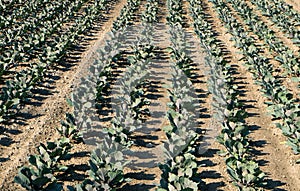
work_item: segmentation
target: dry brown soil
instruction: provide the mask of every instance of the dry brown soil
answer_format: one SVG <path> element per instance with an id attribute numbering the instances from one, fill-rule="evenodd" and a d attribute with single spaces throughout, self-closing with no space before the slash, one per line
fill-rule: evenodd
<path id="1" fill-rule="evenodd" d="M 12 181 L 17 172 L 18 167 L 27 163 L 27 156 L 36 152 L 35 149 L 41 142 L 52 141 L 59 137 L 55 129 L 70 109 L 65 100 L 71 92 L 74 80 L 78 78 L 81 71 L 94 55 L 96 49 L 100 46 L 105 35 L 112 28 L 112 23 L 117 17 L 127 0 L 121 0 L 116 3 L 107 20 L 102 22 L 98 30 L 94 32 L 93 39 L 84 41 L 85 50 L 80 53 L 76 52 L 76 60 L 58 67 L 52 71 L 43 87 L 39 87 L 41 92 L 49 92 L 35 97 L 34 103 L 21 110 L 22 116 L 14 121 L 12 125 L 5 126 L 5 133 L 1 134 L 0 155 L 0 190 L 6 191 L 23 189 Z M 294 164 L 297 157 L 293 155 L 289 147 L 284 144 L 285 138 L 269 116 L 265 104 L 266 100 L 259 91 L 260 87 L 255 84 L 251 74 L 244 66 L 240 60 L 241 56 L 230 39 L 231 35 L 226 32 L 226 28 L 222 25 L 211 3 L 207 0 L 202 0 L 207 6 L 206 12 L 213 24 L 214 30 L 219 33 L 218 39 L 222 41 L 228 52 L 229 57 L 236 70 L 237 83 L 244 95 L 239 98 L 247 105 L 247 111 L 250 115 L 246 122 L 251 127 L 250 139 L 255 150 L 255 158 L 259 163 L 266 174 L 269 185 L 267 190 L 300 191 L 300 165 Z M 207 152 L 197 158 L 200 163 L 205 164 L 199 170 L 201 177 L 206 183 L 203 189 L 209 191 L 218 190 L 230 191 L 235 190 L 226 171 L 225 158 L 218 155 L 217 152 L 223 149 L 222 145 L 213 140 Z M 199 79 L 193 81 L 194 87 L 197 91 L 201 108 L 200 127 L 208 131 L 212 128 L 210 115 L 211 97 L 208 93 L 206 84 L 207 78 L 204 63 L 200 62 L 194 70 Z M 160 170 L 156 167 L 150 168 L 138 167 L 136 169 L 126 168 L 125 172 L 134 180 L 124 186 L 124 190 L 154 190 L 154 184 L 159 184 Z M 164 105 L 168 100 L 167 91 L 165 86 L 169 81 L 168 71 L 171 69 L 166 61 L 160 65 L 160 69 L 154 69 L 153 74 L 160 77 L 156 82 L 155 93 L 157 98 L 152 100 L 153 105 L 149 109 L 158 112 L 162 112 L 166 109 Z M 87 162 L 89 154 L 84 153 L 92 148 L 86 145 L 80 144 L 73 148 L 72 153 L 81 153 L 82 155 L 71 159 L 68 164 L 83 166 L 78 172 L 77 176 L 86 174 L 84 166 Z M 163 114 L 155 120 L 163 121 L 154 127 L 158 129 L 145 137 L 144 141 L 157 145 L 161 144 L 165 138 L 160 129 L 168 123 Z M 165 0 L 161 0 L 162 5 L 160 9 L 161 23 L 166 23 L 166 11 Z M 186 22 L 191 25 L 193 21 L 189 15 L 188 2 L 184 0 Z M 296 0 L 285 0 L 290 4 L 300 12 L 300 2 Z M 185 30 L 191 35 L 195 37 L 192 26 L 188 26 Z M 133 147 L 141 152 L 150 150 L 146 147 Z M 279 31 L 279 35 L 286 43 L 288 41 Z M 66 183 L 73 184 L 78 182 L 71 179 Z M 158 137 L 150 141 L 147 136 Z M 280 29 L 273 28 L 277 33 Z M 204 57 L 204 53 L 197 55 Z M 270 26 L 272 23 L 267 21 Z"/>

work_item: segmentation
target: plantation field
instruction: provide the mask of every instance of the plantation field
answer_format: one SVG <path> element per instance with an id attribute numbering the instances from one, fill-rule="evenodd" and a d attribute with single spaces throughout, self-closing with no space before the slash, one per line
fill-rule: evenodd
<path id="1" fill-rule="evenodd" d="M 0 1 L 0 191 L 17 190 L 47 191 L 66 190 L 75 191 L 108 190 L 207 191 L 218 190 L 231 191 L 235 190 L 248 191 L 265 190 L 300 191 L 300 2 L 296 0 L 86 0 L 32 0 L 24 2 L 20 0 Z"/>

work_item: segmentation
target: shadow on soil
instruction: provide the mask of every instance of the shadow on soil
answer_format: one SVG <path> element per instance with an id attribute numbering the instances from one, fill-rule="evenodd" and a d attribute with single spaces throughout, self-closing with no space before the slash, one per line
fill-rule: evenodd
<path id="1" fill-rule="evenodd" d="M 200 176 L 201 179 L 213 179 L 211 182 L 202 186 L 203 190 L 207 191 L 220 190 L 221 187 L 225 186 L 225 183 L 222 181 L 218 181 L 222 176 L 220 173 L 214 170 L 204 170 L 206 171 L 201 171 Z M 215 156 L 219 150 L 217 149 L 209 149 L 203 154 L 198 156 L 201 157 L 211 158 Z M 213 167 L 219 164 L 217 164 L 213 162 L 209 159 L 198 161 L 199 165 L 203 165 L 206 167 Z"/>
<path id="2" fill-rule="evenodd" d="M 16 129 L 12 129 L 9 127 L 7 128 L 3 126 L 0 126 L 0 134 L 2 137 L 0 139 L 0 145 L 6 147 L 10 146 L 11 144 L 15 143 L 14 139 L 13 138 L 14 136 L 22 133 L 22 131 Z"/>
<path id="3" fill-rule="evenodd" d="M 149 190 L 157 186 L 153 185 L 148 185 L 144 183 L 138 184 L 130 184 L 126 183 L 121 189 L 118 190 L 123 191 L 134 191 Z M 127 173 L 125 177 L 130 179 L 139 180 L 150 181 L 155 179 L 155 174 L 147 174 L 144 172 L 134 172 L 130 173 Z"/>

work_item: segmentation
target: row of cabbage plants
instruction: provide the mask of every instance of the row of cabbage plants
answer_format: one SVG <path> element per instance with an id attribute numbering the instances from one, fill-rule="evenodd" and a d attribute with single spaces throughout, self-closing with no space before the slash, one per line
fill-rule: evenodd
<path id="1" fill-rule="evenodd" d="M 0 59 L 0 76 L 3 77 L 2 75 L 11 73 L 10 69 L 18 66 L 22 63 L 27 62 L 32 62 L 33 59 L 38 59 L 43 57 L 43 53 L 47 50 L 47 47 L 53 45 L 52 41 L 59 37 L 57 34 L 63 33 L 63 25 L 65 24 L 73 18 L 76 12 L 80 9 L 83 4 L 83 1 L 77 1 L 73 2 L 69 1 L 63 1 L 50 8 L 42 10 L 42 12 L 29 20 L 19 24 L 13 29 L 8 29 L 3 31 L 3 38 L 1 38 L 0 49 L 3 53 Z M 36 65 L 33 62 L 32 65 Z"/>
<path id="2" fill-rule="evenodd" d="M 123 153 L 131 147 L 134 143 L 132 135 L 134 131 L 138 129 L 142 122 L 138 115 L 146 110 L 144 106 L 149 104 L 149 102 L 144 96 L 145 92 L 143 86 L 149 74 L 149 58 L 153 56 L 149 50 L 149 46 L 145 46 L 144 42 L 147 37 L 145 34 L 152 33 L 151 29 L 144 25 L 144 29 L 141 33 L 143 36 L 137 39 L 137 42 L 131 48 L 132 55 L 127 57 L 129 65 L 117 84 L 118 88 L 116 92 L 110 92 L 118 97 L 112 98 L 116 107 L 114 112 L 114 116 L 109 127 L 103 129 L 103 133 L 107 135 L 102 142 L 98 145 L 96 150 L 92 152 L 90 163 L 91 165 L 90 178 L 85 180 L 81 185 L 76 187 L 77 190 L 88 190 L 92 189 L 115 190 L 120 187 L 123 182 L 126 181 L 123 168 L 130 162 L 124 158 Z M 118 29 L 114 28 L 112 38 L 110 42 L 106 42 L 106 45 L 101 52 L 99 61 L 96 62 L 99 64 L 104 64 L 103 70 L 100 72 L 97 90 L 97 96 L 99 95 L 102 90 L 107 91 L 111 88 L 112 78 L 112 69 L 117 67 L 117 61 L 123 52 L 120 52 L 122 42 L 119 40 L 124 39 L 124 35 L 129 35 L 125 32 L 132 19 L 125 19 L 125 25 Z M 131 8 L 130 5 L 137 5 L 141 2 L 133 1 L 129 1 L 127 5 L 124 9 L 130 8 L 131 11 L 127 12 L 129 16 L 134 15 L 138 8 Z M 100 96 L 104 99 L 104 93 Z M 102 85 L 106 84 L 104 89 Z M 99 102 L 102 99 L 97 98 Z M 125 47 L 127 51 L 129 47 Z M 120 23 L 120 21 L 115 22 Z M 118 26 L 114 24 L 113 26 Z"/>
<path id="3" fill-rule="evenodd" d="M 276 9 L 277 9 L 288 16 L 289 16 L 289 18 L 297 23 L 299 23 L 300 21 L 300 15 L 299 11 L 295 10 L 293 7 L 293 6 L 282 0 L 275 0 L 271 2 L 269 1 L 267 1 L 271 4 L 275 3 L 274 4 L 276 5 Z"/>
<path id="4" fill-rule="evenodd" d="M 201 187 L 202 182 L 198 173 L 199 165 L 196 160 L 197 147 L 196 142 L 199 138 L 199 134 L 195 133 L 198 126 L 195 112 L 197 112 L 196 108 L 197 98 L 193 96 L 192 83 L 187 77 L 191 77 L 191 65 L 192 61 L 188 53 L 185 32 L 182 24 L 184 23 L 183 10 L 183 0 L 177 0 L 173 1 L 169 0 L 167 4 L 168 11 L 167 20 L 169 26 L 169 30 L 171 46 L 167 49 L 171 56 L 171 83 L 169 89 L 168 89 L 170 102 L 167 104 L 169 108 L 167 115 L 170 125 L 163 128 L 167 138 L 163 145 L 163 150 L 165 157 L 165 161 L 158 166 L 162 170 L 160 185 L 157 191 L 178 190 L 202 190 Z"/>
<path id="5" fill-rule="evenodd" d="M 78 128 L 74 115 L 70 114 L 66 114 L 66 120 L 61 122 L 61 127 L 57 128 L 57 129 L 61 137 L 52 142 L 47 142 L 47 144 L 42 143 L 37 148 L 37 154 L 28 156 L 29 165 L 20 167 L 17 175 L 14 180 L 24 188 L 31 191 L 47 191 L 51 190 L 60 191 L 65 190 L 74 191 L 103 190 L 115 190 L 126 180 L 123 171 L 124 166 L 128 163 L 124 159 L 123 153 L 126 148 L 119 144 L 113 139 L 107 135 L 103 137 L 103 139 L 90 154 L 88 176 L 79 184 L 75 186 L 65 185 L 64 180 L 61 174 L 67 174 L 71 173 L 71 168 L 74 168 L 73 165 L 67 165 L 66 161 L 70 160 L 75 155 L 71 151 L 72 148 L 83 142 L 83 133 Z"/>
<path id="6" fill-rule="evenodd" d="M 187 33 L 181 25 L 177 23 L 176 25 L 171 25 L 169 30 L 171 45 L 168 49 L 171 54 L 171 57 L 173 61 L 180 69 L 184 71 L 185 75 L 189 76 L 187 77 L 192 77 L 193 62 L 190 55 L 189 56 L 190 51 L 188 49 L 188 40 L 186 35 Z"/>
<path id="7" fill-rule="evenodd" d="M 149 75 L 149 66 L 150 64 L 148 59 L 145 60 L 138 55 L 134 55 L 134 57 L 131 57 L 130 65 L 121 80 L 119 85 L 120 87 L 117 93 L 121 96 L 115 99 L 117 106 L 115 113 L 115 117 L 113 118 L 111 127 L 107 128 L 106 130 L 110 136 L 115 137 L 115 140 L 123 146 L 130 147 L 133 143 L 131 134 L 138 129 L 139 129 L 141 124 L 140 115 L 145 112 L 144 106 L 151 104 L 144 96 L 145 94 L 143 86 L 146 82 Z"/>
<path id="8" fill-rule="evenodd" d="M 149 23 L 153 23 L 158 21 L 158 15 L 159 5 L 159 1 L 157 0 L 147 0 L 145 11 L 144 11 L 142 16 L 143 22 Z"/>
<path id="9" fill-rule="evenodd" d="M 226 55 L 221 48 L 221 43 L 217 38 L 212 26 L 207 19 L 208 17 L 205 12 L 203 3 L 193 0 L 189 0 L 191 14 L 194 20 L 194 28 L 196 33 L 200 38 L 203 47 L 208 55 L 206 58 L 206 63 L 209 69 L 209 75 L 208 88 L 212 95 L 214 119 L 222 128 L 221 132 L 217 139 L 227 149 L 221 154 L 227 156 L 226 161 L 227 171 L 233 181 L 233 184 L 240 190 L 261 190 L 265 183 L 264 178 L 265 174 L 260 169 L 258 164 L 252 156 L 250 142 L 248 138 L 249 128 L 246 123 L 247 113 L 244 108 L 243 103 L 239 100 L 240 94 L 238 87 L 235 83 L 235 79 L 233 75 L 233 66 L 225 59 Z"/>
<path id="10" fill-rule="evenodd" d="M 148 34 L 153 32 L 151 25 L 143 24 L 144 29 L 141 31 L 142 37 L 137 39 L 131 47 L 130 51 L 128 50 L 132 55 L 125 58 L 130 66 L 126 68 L 126 71 L 119 81 L 117 85 L 119 88 L 117 92 L 110 92 L 114 94 L 123 95 L 113 98 L 116 106 L 115 116 L 112 121 L 111 127 L 104 129 L 117 142 L 124 146 L 129 147 L 133 144 L 130 136 L 138 127 L 141 122 L 140 120 L 141 114 L 149 114 L 148 110 L 144 108 L 145 105 L 149 105 L 149 101 L 144 97 L 144 85 L 149 74 L 148 65 L 149 67 L 149 58 L 154 55 L 151 52 L 153 47 L 149 41 Z M 103 102 L 108 94 L 110 88 L 114 77 L 112 72 L 113 68 L 118 68 L 117 60 L 122 57 L 123 52 L 121 49 L 121 44 L 120 40 L 125 39 L 129 36 L 128 32 L 122 31 L 122 29 L 131 31 L 132 27 L 125 28 L 123 24 L 117 31 L 115 27 L 113 31 L 115 39 L 110 42 L 106 42 L 106 48 L 100 52 L 100 58 L 99 62 L 105 65 L 100 73 L 97 89 L 97 100 Z M 124 21 L 116 21 L 116 23 L 123 23 L 130 26 L 131 17 L 138 8 L 140 2 L 136 1 L 129 1 L 127 5 L 124 9 L 130 8 L 130 11 L 124 11 L 128 13 L 128 19 L 125 14 L 119 18 L 124 18 Z M 148 16 L 147 10 L 141 15 L 149 17 Z M 145 44 L 146 41 L 149 44 Z"/>
<path id="11" fill-rule="evenodd" d="M 288 38 L 292 39 L 292 40 L 296 45 L 300 46 L 300 31 L 297 27 L 299 24 L 300 18 L 300 14 L 295 11 L 292 7 L 281 1 L 257 0 L 251 0 L 252 3 L 257 6 L 262 13 L 263 15 L 272 20 L 273 23 L 277 26 L 286 34 Z M 296 15 L 298 15 L 298 20 L 296 19 L 297 17 Z"/>
<path id="12" fill-rule="evenodd" d="M 262 49 L 257 45 L 255 43 L 255 39 L 246 32 L 243 27 L 235 18 L 225 3 L 221 0 L 212 0 L 216 11 L 223 22 L 228 31 L 231 35 L 236 47 L 241 50 L 244 57 L 245 64 L 253 75 L 255 82 L 262 87 L 261 91 L 268 100 L 266 103 L 268 107 L 269 114 L 276 120 L 276 126 L 280 128 L 282 132 L 287 138 L 286 144 L 290 146 L 295 154 L 299 154 L 300 144 L 300 136 L 299 109 L 300 109 L 299 105 L 291 92 L 284 87 L 279 79 L 273 76 L 274 71 L 273 66 L 266 57 L 264 57 Z"/>
<path id="13" fill-rule="evenodd" d="M 38 148 L 39 154 L 29 157 L 30 166 L 21 167 L 15 181 L 28 190 L 63 190 L 63 183 L 61 179 L 57 178 L 57 174 L 68 171 L 68 166 L 61 165 L 61 161 L 70 159 L 70 151 L 71 147 L 70 142 L 70 138 L 80 143 L 84 137 L 86 142 L 86 138 L 84 127 L 91 125 L 95 116 L 92 118 L 88 118 L 91 116 L 81 116 L 80 113 L 84 113 L 90 109 L 91 105 L 86 103 L 90 99 L 98 99 L 98 94 L 101 89 L 95 85 L 95 90 L 91 90 L 91 86 L 96 82 L 84 83 L 88 80 L 88 76 L 81 84 L 81 86 L 77 88 L 77 92 L 73 92 L 72 99 L 68 101 L 74 108 L 74 115 L 67 114 L 67 120 L 62 123 L 62 127 L 58 129 L 62 136 L 62 137 L 53 143 L 51 142 L 47 144 L 53 147 L 49 148 L 42 144 Z M 126 148 L 121 145 L 115 136 L 109 136 L 110 135 L 108 128 L 101 133 L 104 133 L 101 141 L 91 153 L 89 163 L 88 177 L 81 183 L 75 186 L 67 186 L 68 190 L 72 191 L 101 190 L 116 190 L 125 180 L 123 172 L 123 168 L 129 162 L 124 162 L 123 152 Z M 111 41 L 107 41 L 105 47 L 98 51 L 100 56 L 105 52 L 107 56 L 105 62 L 102 60 L 95 60 L 94 64 L 89 68 L 92 72 L 103 71 L 115 61 L 117 56 L 121 38 L 117 38 L 125 33 L 120 32 L 119 36 L 117 35 L 117 31 L 113 31 L 116 33 L 111 35 L 112 36 Z M 104 75 L 100 72 L 96 79 L 101 81 L 96 85 L 100 85 Z M 78 126 L 81 127 L 79 132 Z M 44 150 L 48 150 L 45 154 Z"/>
<path id="14" fill-rule="evenodd" d="M 168 11 L 167 22 L 170 23 L 174 24 L 178 23 L 182 25 L 183 25 L 184 21 L 183 14 L 183 7 L 182 0 L 167 0 L 167 5 Z"/>
<path id="15" fill-rule="evenodd" d="M 14 77 L 14 78 L 5 82 L 5 86 L 1 89 L 1 93 L 0 95 L 1 99 L 0 106 L 0 120 L 1 122 L 9 120 L 11 116 L 16 114 L 16 111 L 20 108 L 21 104 L 25 104 L 31 94 L 31 90 L 38 85 L 38 83 L 42 81 L 50 68 L 55 64 L 60 62 L 66 55 L 69 49 L 76 44 L 77 44 L 82 35 L 89 31 L 92 28 L 93 22 L 97 20 L 102 17 L 103 10 L 106 10 L 106 5 L 108 2 L 104 0 L 98 0 L 92 5 L 85 9 L 85 14 L 77 18 L 72 26 L 66 32 L 59 36 L 52 42 L 45 47 L 43 51 L 39 56 L 39 58 L 37 62 L 29 68 L 19 71 Z"/>
<path id="16" fill-rule="evenodd" d="M 126 7 L 121 10 L 121 12 L 120 16 L 119 16 L 117 21 L 113 23 L 113 29 L 116 30 L 120 30 L 118 29 L 122 28 L 127 25 L 132 24 L 134 17 L 136 16 L 135 13 L 138 10 L 141 3 L 141 1 L 139 0 L 131 0 L 127 2 Z"/>
<path id="17" fill-rule="evenodd" d="M 183 27 L 184 22 L 183 7 L 183 1 L 181 0 L 177 0 L 179 1 L 167 1 L 167 5 L 169 12 L 168 11 L 167 21 L 169 26 L 169 30 L 171 45 L 168 49 L 168 50 L 171 54 L 171 59 L 172 57 L 173 61 L 188 77 L 193 77 L 191 76 L 192 64 L 192 60 L 190 56 L 189 55 L 187 39 L 186 35 L 187 33 L 184 29 L 184 25 Z"/>
<path id="18" fill-rule="evenodd" d="M 196 99 L 191 92 L 193 92 L 192 88 L 193 86 L 192 82 L 188 79 L 184 72 L 174 62 L 171 68 L 171 84 L 169 90 L 168 88 L 170 101 L 168 104 L 169 109 L 167 115 L 170 125 L 163 128 L 167 138 L 163 145 L 163 150 L 165 157 L 165 162 L 160 164 L 159 167 L 162 171 L 160 185 L 157 191 L 186 190 L 193 190 L 191 191 L 203 190 L 202 186 L 203 182 L 200 177 L 199 170 L 199 164 L 196 159 L 197 148 L 198 146 L 197 141 L 200 136 L 196 133 L 196 129 L 198 129 L 196 110 L 197 97 Z"/>
<path id="19" fill-rule="evenodd" d="M 70 151 L 73 146 L 78 143 L 82 142 L 82 135 L 75 125 L 75 117 L 71 114 L 66 114 L 66 120 L 61 122 L 61 126 L 57 130 L 60 134 L 60 138 L 56 140 L 45 144 L 41 143 L 37 148 L 37 154 L 28 156 L 29 165 L 20 167 L 18 171 L 18 175 L 14 179 L 16 183 L 20 184 L 21 186 L 27 190 L 35 191 L 48 190 L 63 190 L 63 186 L 61 182 L 56 178 L 57 174 L 68 171 L 70 167 L 63 164 L 63 161 L 71 159 Z"/>
<path id="20" fill-rule="evenodd" d="M 83 182 L 72 189 L 77 191 L 98 190 L 116 190 L 126 181 L 124 173 L 124 167 L 130 162 L 125 159 L 123 153 L 130 148 L 133 143 L 130 136 L 137 127 L 134 123 L 134 118 L 141 107 L 147 100 L 139 99 L 140 91 L 136 86 L 131 86 L 142 78 L 143 74 L 136 72 L 141 71 L 141 67 L 146 66 L 146 62 L 136 59 L 138 54 L 134 54 L 136 57 L 131 58 L 130 66 L 126 68 L 127 70 L 120 82 L 119 87 L 119 91 L 113 93 L 124 95 L 113 100 L 120 103 L 116 103 L 118 108 L 115 112 L 110 127 L 101 129 L 97 133 L 91 129 L 101 140 L 91 154 L 89 176 Z M 100 105 L 107 104 L 105 98 L 112 87 L 114 75 L 112 70 L 118 68 L 117 62 L 122 56 L 123 39 L 125 39 L 127 27 L 131 24 L 132 15 L 136 14 L 140 1 L 130 0 L 121 11 L 120 17 L 112 24 L 116 26 L 120 23 L 125 23 L 118 28 L 113 28 L 110 35 L 110 39 L 105 42 L 105 46 L 101 49 L 97 50 L 98 54 L 98 58 L 91 67 L 92 72 L 96 74 L 96 90 L 91 90 L 92 84 L 84 82 L 78 93 L 74 95 L 77 103 L 85 103 L 85 99 L 90 96 Z M 80 118 L 79 123 L 86 123 L 93 122 L 93 118 L 98 116 L 88 116 L 91 104 L 75 104 L 76 115 Z M 85 128 L 89 126 L 89 124 L 85 124 Z M 85 136 L 85 140 L 90 137 Z M 83 133 L 89 134 L 87 131 Z M 134 5 L 135 8 L 130 7 Z M 89 79 L 82 79 L 85 81 Z M 80 113 L 84 115 L 82 117 Z"/>
<path id="21" fill-rule="evenodd" d="M 0 29 L 10 29 L 15 27 L 19 24 L 21 24 L 20 20 L 21 21 L 26 21 L 30 22 L 30 19 L 34 19 L 36 14 L 38 14 L 39 11 L 43 12 L 43 9 L 48 6 L 51 5 L 51 1 L 47 0 L 35 0 L 25 3 L 21 1 L 15 0 L 13 0 L 9 2 L 1 1 L 0 4 L 0 11 L 1 9 L 0 15 L 1 21 Z M 5 9 L 1 10 L 2 7 L 4 8 L 5 6 Z"/>
<path id="22" fill-rule="evenodd" d="M 280 62 L 281 66 L 285 69 L 286 73 L 293 76 L 299 76 L 300 69 L 300 65 L 297 58 L 294 54 L 293 50 L 292 50 L 287 46 L 285 44 L 265 22 L 261 20 L 261 19 L 250 7 L 245 1 L 229 0 L 228 1 L 234 8 L 242 18 L 244 23 L 248 26 L 250 30 L 254 32 L 259 38 L 265 42 L 265 46 L 269 46 L 269 50 L 273 52 L 276 56 L 275 59 Z"/>

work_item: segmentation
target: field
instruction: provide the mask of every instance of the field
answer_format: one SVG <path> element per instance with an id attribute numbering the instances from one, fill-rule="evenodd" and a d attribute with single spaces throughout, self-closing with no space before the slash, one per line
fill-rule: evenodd
<path id="1" fill-rule="evenodd" d="M 246 191 L 266 190 L 289 191 L 300 191 L 300 2 L 296 0 L 86 0 L 31 0 L 26 2 L 19 0 L 0 0 L 0 191 L 18 190 L 45 191 L 74 190 L 78 191 L 107 190 L 207 191 L 218 190 L 231 191 L 235 190 Z"/>

